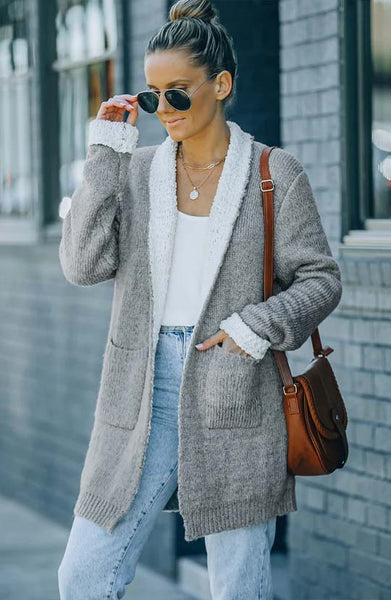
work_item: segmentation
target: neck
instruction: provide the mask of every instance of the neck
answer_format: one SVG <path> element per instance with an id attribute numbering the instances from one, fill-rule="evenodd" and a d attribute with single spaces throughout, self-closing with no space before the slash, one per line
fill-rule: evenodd
<path id="1" fill-rule="evenodd" d="M 217 123 L 212 122 L 208 127 L 192 137 L 179 142 L 182 148 L 182 152 L 184 161 L 195 167 L 203 167 L 211 163 L 216 162 L 225 156 L 227 152 L 230 139 L 230 130 L 225 120 Z"/>

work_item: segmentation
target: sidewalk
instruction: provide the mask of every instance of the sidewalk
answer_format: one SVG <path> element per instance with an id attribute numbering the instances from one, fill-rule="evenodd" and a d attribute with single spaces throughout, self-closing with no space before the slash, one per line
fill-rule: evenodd
<path id="1" fill-rule="evenodd" d="M 59 600 L 57 581 L 57 570 L 64 552 L 69 532 L 61 526 L 56 524 L 22 505 L 7 498 L 0 496 L 0 518 L 1 526 L 0 549 L 0 600 L 13 600 L 18 598 L 28 600 Z M 192 596 L 181 592 L 175 584 L 139 564 L 136 570 L 136 575 L 123 600 L 195 600 Z"/>
<path id="2" fill-rule="evenodd" d="M 17 598 L 28 600 L 59 600 L 57 581 L 57 570 L 64 552 L 69 532 L 67 529 L 18 503 L 0 495 L 0 518 L 1 526 L 0 549 L 0 600 L 13 600 Z M 195 596 L 186 593 L 175 583 L 139 564 L 136 570 L 136 575 L 123 600 L 196 600 Z M 182 586 L 186 589 L 199 590 L 199 597 L 207 598 L 209 594 L 205 557 L 201 557 L 197 572 L 197 561 L 182 560 L 181 569 L 183 582 L 192 585 Z M 272 565 L 275 590 L 275 600 L 289 600 L 289 594 L 287 576 L 287 566 L 285 558 L 272 553 Z"/>

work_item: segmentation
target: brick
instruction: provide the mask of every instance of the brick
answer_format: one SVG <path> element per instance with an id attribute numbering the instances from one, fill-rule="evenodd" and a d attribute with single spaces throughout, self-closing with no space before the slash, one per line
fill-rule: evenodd
<path id="1" fill-rule="evenodd" d="M 319 160 L 322 165 L 334 164 L 338 164 L 338 168 L 340 168 L 339 165 L 341 158 L 341 145 L 339 140 L 326 140 L 321 144 L 320 149 L 319 156 Z"/>
<path id="2" fill-rule="evenodd" d="M 362 346 L 363 358 L 363 366 L 367 369 L 384 372 L 385 368 L 385 354 L 386 348 L 373 345 L 369 343 Z"/>
<path id="3" fill-rule="evenodd" d="M 374 290 L 374 291 L 376 298 L 376 305 L 379 311 L 390 312 L 391 310 L 391 297 L 389 291 L 390 290 L 378 289 L 376 290 Z"/>
<path id="4" fill-rule="evenodd" d="M 309 487 L 307 491 L 306 504 L 311 508 L 315 510 L 325 511 L 326 502 L 326 495 L 324 491 L 313 487 Z"/>
<path id="5" fill-rule="evenodd" d="M 386 477 L 386 456 L 378 452 L 367 450 L 365 453 L 365 467 L 368 472 L 379 477 Z"/>
<path id="6" fill-rule="evenodd" d="M 312 40 L 321 40 L 338 34 L 338 13 L 335 11 L 331 11 L 324 14 L 316 15 L 307 19 L 307 25 L 306 29 L 307 33 L 307 39 Z"/>
<path id="7" fill-rule="evenodd" d="M 384 530 L 388 529 L 387 510 L 384 506 L 379 505 L 371 503 L 367 505 L 368 525 L 369 525 L 377 529 L 384 529 Z"/>
<path id="8" fill-rule="evenodd" d="M 281 45 L 285 47 L 294 46 L 301 43 L 308 38 L 308 28 L 306 20 L 302 20 L 298 21 L 292 21 L 281 23 L 280 30 L 280 35 Z"/>
<path id="9" fill-rule="evenodd" d="M 340 599 L 345 600 L 349 597 L 353 600 L 386 600 L 387 596 L 383 595 L 384 591 L 384 587 L 381 586 L 374 582 L 359 576 L 356 572 L 350 575 L 347 590 L 350 595 Z"/>
<path id="10" fill-rule="evenodd" d="M 305 17 L 310 15 L 323 13 L 337 8 L 338 4 L 337 5 L 338 0 L 299 0 L 297 9 L 296 13 L 298 17 Z"/>
<path id="11" fill-rule="evenodd" d="M 365 472 L 366 468 L 365 457 L 365 450 L 357 446 L 352 443 L 351 435 L 350 434 L 348 440 L 349 446 L 349 455 L 348 460 L 349 468 L 353 469 L 357 472 Z"/>
<path id="12" fill-rule="evenodd" d="M 391 374 L 383 373 L 374 373 L 374 388 L 376 396 L 382 398 L 389 400 L 391 397 Z"/>
<path id="13" fill-rule="evenodd" d="M 318 115 L 319 111 L 319 96 L 317 92 L 304 93 L 300 98 L 299 110 L 299 114 L 304 117 L 310 117 L 308 116 Z M 309 133 L 305 134 L 308 140 Z M 312 162 L 315 162 L 315 158 L 313 156 Z"/>
<path id="14" fill-rule="evenodd" d="M 297 19 L 298 13 L 298 0 L 285 0 L 280 3 L 279 17 L 281 23 Z"/>
<path id="15" fill-rule="evenodd" d="M 340 95 L 341 93 L 338 86 L 333 89 L 329 89 L 320 91 L 320 114 L 338 114 L 340 110 L 340 106 L 341 102 Z"/>
<path id="16" fill-rule="evenodd" d="M 299 116 L 299 110 L 300 98 L 296 96 L 282 96 L 281 101 L 281 115 L 284 120 Z M 297 150 L 294 154 L 295 155 L 297 154 Z"/>
<path id="17" fill-rule="evenodd" d="M 378 556 L 372 556 L 366 553 L 360 552 L 350 548 L 349 552 L 348 565 L 349 569 L 358 573 L 362 576 L 364 576 L 376 583 L 386 586 L 391 586 L 391 576 L 390 561 Z"/>
<path id="18" fill-rule="evenodd" d="M 328 513 L 334 515 L 341 515 L 346 513 L 346 509 L 347 497 L 342 494 L 338 494 L 330 491 L 326 493 L 326 504 Z"/>
<path id="19" fill-rule="evenodd" d="M 374 322 L 370 319 L 366 319 L 356 318 L 351 321 L 351 332 L 352 340 L 358 342 L 365 342 L 374 340 Z"/>
<path id="20" fill-rule="evenodd" d="M 338 340 L 344 340 L 349 341 L 351 338 L 354 321 L 345 317 L 339 315 L 333 314 L 327 318 L 327 327 L 328 335 Z"/>
<path id="21" fill-rule="evenodd" d="M 324 514 L 316 514 L 313 518 L 313 531 L 323 538 L 326 538 L 333 542 L 337 542 L 345 546 L 354 545 L 357 539 L 357 532 L 362 528 L 355 523 L 346 521 L 342 516 L 335 516 Z"/>
<path id="22" fill-rule="evenodd" d="M 375 429 L 374 445 L 376 449 L 380 451 L 385 452 L 391 453 L 391 427 L 384 427 L 377 426 Z"/>
<path id="23" fill-rule="evenodd" d="M 378 536 L 378 540 L 379 544 L 378 551 L 379 555 L 390 561 L 390 570 L 391 568 L 391 534 L 389 533 L 379 533 Z"/>
<path id="24" fill-rule="evenodd" d="M 383 260 L 379 262 L 382 274 L 382 284 L 388 287 L 390 285 L 391 277 L 391 266 L 390 261 L 384 260 Z"/>
<path id="25" fill-rule="evenodd" d="M 343 567 L 347 565 L 348 555 L 348 550 L 340 544 L 338 544 L 332 541 L 323 539 L 314 536 L 308 538 L 308 546 L 309 554 L 313 557 L 323 561 L 326 560 L 326 561 L 339 567 Z"/>
<path id="26" fill-rule="evenodd" d="M 356 371 L 352 383 L 353 391 L 361 395 L 365 394 L 369 396 L 374 396 L 375 383 L 374 382 L 375 374 L 368 371 L 364 371 Z"/>
<path id="27" fill-rule="evenodd" d="M 356 287 L 356 301 L 357 307 L 361 307 L 363 309 L 369 309 L 374 310 L 378 309 L 377 302 L 377 297 L 372 289 L 368 289 L 364 287 Z"/>
<path id="28" fill-rule="evenodd" d="M 351 422 L 350 434 L 350 438 L 353 443 L 358 446 L 362 448 L 373 448 L 373 436 L 374 428 L 371 424 L 363 422 L 353 421 L 355 422 Z"/>
<path id="29" fill-rule="evenodd" d="M 356 498 L 347 497 L 347 504 L 348 508 L 347 513 L 348 518 L 359 523 L 363 524 L 366 522 L 367 506 L 366 502 L 365 502 Z"/>
<path id="30" fill-rule="evenodd" d="M 336 214 L 340 213 L 339 212 L 341 200 L 341 196 L 338 190 L 317 190 L 317 197 L 318 205 L 322 211 L 322 214 L 326 214 L 329 212 Z M 342 272 L 342 280 L 344 285 L 344 275 Z"/>
<path id="31" fill-rule="evenodd" d="M 376 554 L 378 551 L 378 532 L 366 527 L 359 527 L 356 531 L 356 537 L 355 541 L 351 545 L 357 550 L 359 550 L 369 554 Z"/>
<path id="32" fill-rule="evenodd" d="M 365 363 L 363 355 L 363 348 L 361 344 L 356 344 L 350 343 L 352 344 L 344 344 L 343 351 L 343 363 L 347 366 L 353 368 L 363 368 Z"/>
<path id="33" fill-rule="evenodd" d="M 373 328 L 374 338 L 377 343 L 386 345 L 391 347 L 391 322 L 383 319 L 377 319 L 379 320 L 374 320 L 373 324 Z"/>

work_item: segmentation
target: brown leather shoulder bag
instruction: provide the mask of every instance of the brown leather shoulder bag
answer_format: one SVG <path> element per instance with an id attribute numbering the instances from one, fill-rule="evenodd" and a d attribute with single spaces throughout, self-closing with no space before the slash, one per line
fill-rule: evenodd
<path id="1" fill-rule="evenodd" d="M 287 466 L 290 473 L 296 475 L 320 475 L 329 474 L 345 465 L 348 457 L 348 444 L 346 430 L 348 420 L 345 406 L 333 370 L 327 357 L 334 349 L 328 346 L 322 348 L 319 331 L 317 327 L 311 335 L 314 356 L 302 374 L 293 377 L 284 351 L 271 350 L 279 369 L 283 384 L 283 398 L 288 438 L 288 447 Z M 274 208 L 273 194 L 274 183 L 270 176 L 269 163 L 269 155 L 275 146 L 266 146 L 263 150 L 260 160 L 261 188 L 263 203 L 265 237 L 264 260 L 264 300 L 271 296 L 273 292 Z"/>

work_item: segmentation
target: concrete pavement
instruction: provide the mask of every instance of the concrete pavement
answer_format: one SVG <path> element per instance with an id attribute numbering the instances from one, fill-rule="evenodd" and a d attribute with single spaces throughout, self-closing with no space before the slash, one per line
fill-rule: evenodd
<path id="1" fill-rule="evenodd" d="M 58 600 L 57 570 L 64 552 L 69 532 L 67 529 L 14 501 L 0 495 L 0 519 L 1 525 L 0 548 L 0 600 Z M 136 577 L 128 588 L 124 600 L 194 600 L 194 597 L 181 591 L 174 583 L 139 564 L 136 570 Z"/>
<path id="2" fill-rule="evenodd" d="M 19 503 L 0 495 L 0 518 L 1 526 L 0 549 L 0 600 L 59 600 L 57 581 L 57 570 L 64 552 L 69 533 L 68 529 L 31 510 Z M 139 564 L 136 570 L 136 575 L 123 600 L 206 600 L 210 598 L 206 565 L 206 557 L 199 557 L 197 561 L 182 558 L 179 564 L 181 586 Z M 289 600 L 288 567 L 287 558 L 283 555 L 272 554 L 273 579 L 275 588 L 275 600 Z M 196 596 L 187 593 L 183 589 L 192 591 Z"/>

